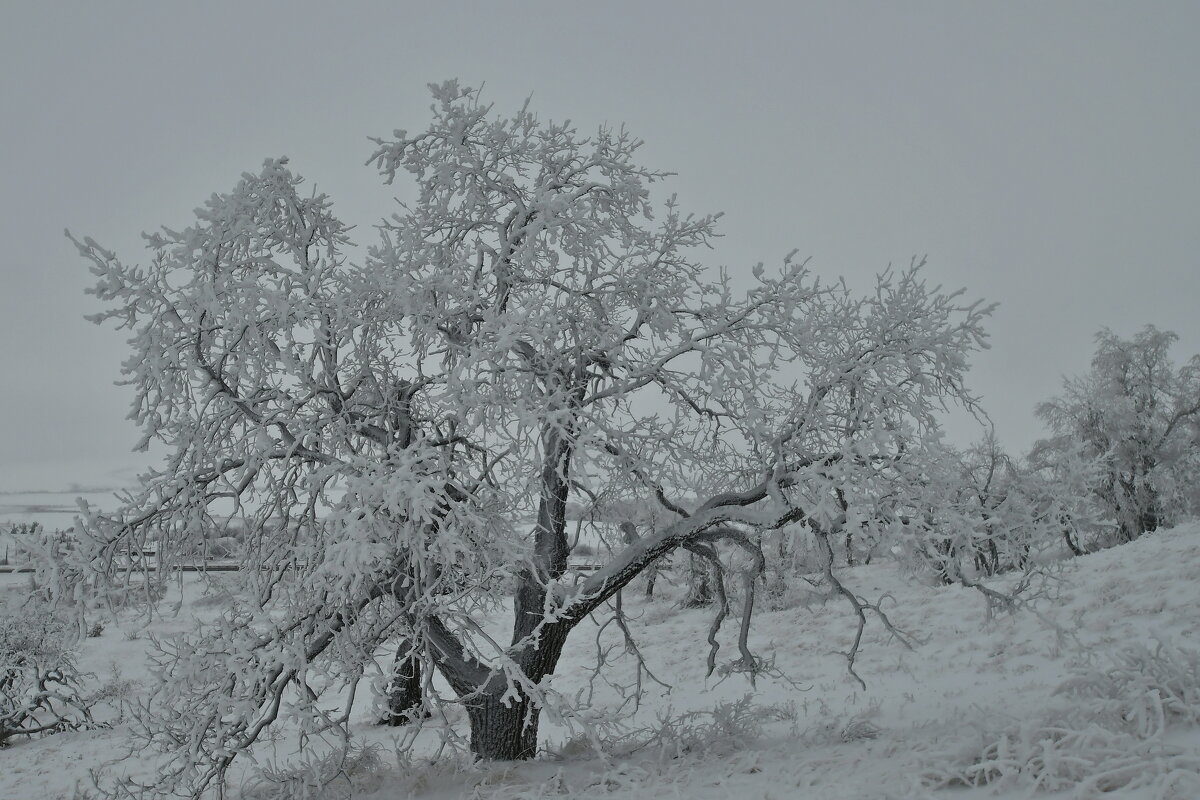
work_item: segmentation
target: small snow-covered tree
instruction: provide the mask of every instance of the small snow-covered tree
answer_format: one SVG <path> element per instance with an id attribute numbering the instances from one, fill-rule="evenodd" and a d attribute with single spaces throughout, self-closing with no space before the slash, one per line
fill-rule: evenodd
<path id="1" fill-rule="evenodd" d="M 1102 459 L 1090 455 L 1085 445 L 1061 440 L 1043 440 L 1036 443 L 1024 460 L 1024 475 L 1028 477 L 1025 487 L 1036 500 L 1037 506 L 1046 516 L 1059 521 L 1058 534 L 1070 553 L 1081 556 L 1096 546 L 1106 526 L 1109 515 L 1095 491 L 1102 479 L 1106 466 Z"/>
<path id="2" fill-rule="evenodd" d="M 990 576 L 1005 571 L 1026 566 L 1033 546 L 1032 533 L 1024 516 L 1029 504 L 1023 494 L 1017 465 L 999 445 L 992 430 L 983 439 L 962 452 L 947 450 L 945 454 L 945 497 L 941 507 L 931 512 L 947 518 L 939 525 L 943 534 L 933 548 L 939 559 L 939 574 L 949 583 L 966 568 L 973 574 Z"/>
<path id="3" fill-rule="evenodd" d="M 1200 473 L 1195 471 L 1200 443 L 1200 356 L 1195 356 L 1177 370 L 1169 357 L 1169 347 L 1179 338 L 1173 333 L 1148 326 L 1129 339 L 1122 339 L 1106 329 L 1097 334 L 1097 350 L 1088 375 L 1064 381 L 1064 394 L 1038 406 L 1038 413 L 1049 425 L 1055 436 L 1036 445 L 1043 462 L 1058 452 L 1065 458 L 1077 447 L 1104 465 L 1100 476 L 1092 488 L 1116 523 L 1118 541 L 1129 541 L 1164 524 L 1181 514 L 1193 512 L 1191 489 Z"/>
<path id="4" fill-rule="evenodd" d="M 238 599 L 220 619 L 165 647 L 150 736 L 177 756 L 162 783 L 201 791 L 283 716 L 311 734 L 345 725 L 355 684 L 374 668 L 376 649 L 391 639 L 404 641 L 392 683 L 413 673 L 441 673 L 470 719 L 470 750 L 486 759 L 534 756 L 542 709 L 570 713 L 549 684 L 573 628 L 658 559 L 682 547 L 715 563 L 713 544 L 722 540 L 747 553 L 752 566 L 743 616 L 750 621 L 761 533 L 801 520 L 820 528 L 844 513 L 836 498 L 904 463 L 906 443 L 937 430 L 936 412 L 947 402 L 971 402 L 962 380 L 989 309 L 925 285 L 918 267 L 883 274 L 865 297 L 816 279 L 805 264 L 787 258 L 778 269 L 712 274 L 697 260 L 714 237 L 716 217 L 684 215 L 673 198 L 655 205 L 649 187 L 667 176 L 635 162 L 639 142 L 621 128 L 582 138 L 571 125 L 540 121 L 528 108 L 500 117 L 471 90 L 450 82 L 433 87 L 432 123 L 425 131 L 378 140 L 372 160 L 388 182 L 405 173 L 416 183 L 416 199 L 379 227 L 379 241 L 359 258 L 326 196 L 305 190 L 284 159 L 275 159 L 199 209 L 193 225 L 148 236 L 153 257 L 146 267 L 129 266 L 88 238 L 76 241 L 98 279 L 94 292 L 110 309 L 97 316 L 132 331 L 124 374 L 137 393 L 132 417 L 171 454 L 114 515 L 89 515 L 85 539 L 58 574 L 118 581 L 142 543 L 151 538 L 164 565 L 179 561 L 227 515 L 246 518 Z M 621 543 L 603 568 L 578 581 L 567 575 L 567 503 L 582 497 L 620 496 L 659 506 L 672 520 Z M 498 639 L 479 620 L 510 612 L 510 635 Z M 738 668 L 757 668 L 741 636 Z"/>
<path id="5" fill-rule="evenodd" d="M 74 647 L 82 634 L 70 621 L 54 614 L 43 598 L 34 594 L 22 604 L 0 605 L 0 748 L 7 746 L 15 739 L 92 726 L 91 701 L 79 690 L 84 678 L 76 665 Z"/>

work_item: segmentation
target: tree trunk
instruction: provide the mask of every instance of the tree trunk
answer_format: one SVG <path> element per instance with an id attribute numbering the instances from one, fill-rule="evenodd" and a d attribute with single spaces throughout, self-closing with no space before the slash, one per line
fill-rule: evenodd
<path id="1" fill-rule="evenodd" d="M 536 755 L 540 710 L 526 698 L 519 701 L 510 700 L 507 706 L 502 702 L 503 692 L 485 694 L 470 703 L 467 708 L 471 731 L 470 749 L 477 758 L 488 760 L 524 760 L 531 759 Z"/>
<path id="2" fill-rule="evenodd" d="M 493 673 L 487 685 L 481 688 L 476 696 L 465 702 L 471 731 L 470 749 L 477 758 L 489 760 L 526 760 L 536 756 L 541 708 L 518 688 L 510 688 L 503 676 Z M 572 626 L 560 622 L 544 626 L 537 633 L 537 643 L 525 646 L 517 656 L 521 671 L 531 683 L 538 684 L 545 676 L 553 674 Z"/>
<path id="3" fill-rule="evenodd" d="M 554 671 L 570 628 L 565 622 L 545 623 L 547 585 L 565 573 L 570 548 L 565 534 L 566 504 L 570 489 L 569 472 L 573 448 L 571 426 L 547 425 L 541 434 L 544 452 L 541 479 L 541 490 L 531 563 L 519 573 L 514 595 L 513 657 L 527 680 L 534 685 Z M 538 728 L 541 709 L 517 687 L 510 687 L 501 673 L 492 673 L 484 685 L 463 690 L 455 687 L 460 696 L 469 696 L 466 707 L 471 729 L 471 750 L 478 758 L 490 760 L 521 760 L 536 756 Z M 508 697 L 507 706 L 501 699 Z"/>
<path id="4" fill-rule="evenodd" d="M 1141 495 L 1139 498 L 1138 535 L 1155 532 L 1161 524 L 1160 503 L 1159 494 L 1153 486 L 1147 484 L 1142 487 Z"/>
<path id="5" fill-rule="evenodd" d="M 421 667 L 419 659 L 413 656 L 410 643 L 403 639 L 398 647 L 393 667 L 392 678 L 387 687 L 387 712 L 378 723 L 393 726 L 408 724 L 420 718 L 426 718 L 431 715 L 423 707 Z"/>
<path id="6" fill-rule="evenodd" d="M 1067 545 L 1074 556 L 1083 556 L 1085 552 L 1072 535 L 1072 531 L 1069 522 L 1063 523 L 1062 534 Z"/>
<path id="7" fill-rule="evenodd" d="M 1160 504 L 1159 492 L 1151 482 L 1151 476 L 1157 461 L 1152 457 L 1144 457 L 1141 466 L 1140 479 L 1138 485 L 1138 535 L 1156 531 L 1161 523 Z"/>
<path id="8" fill-rule="evenodd" d="M 512 642 L 515 646 L 539 625 L 544 613 L 545 588 L 548 582 L 556 580 L 565 573 L 570 548 L 565 533 L 566 503 L 570 488 L 569 471 L 573 451 L 570 437 L 549 424 L 543 433 L 544 460 L 541 478 L 541 493 L 534 536 L 534 549 L 532 563 L 522 569 L 514 596 L 514 629 Z"/>
<path id="9" fill-rule="evenodd" d="M 946 538 L 934 538 L 931 544 L 933 552 L 932 559 L 934 569 L 940 581 L 945 585 L 952 585 L 955 581 L 954 575 L 957 571 L 955 563 L 956 557 L 953 540 Z"/>
<path id="10" fill-rule="evenodd" d="M 849 524 L 848 513 L 848 502 L 842 489 L 838 487 L 836 494 L 841 511 L 840 523 L 835 523 L 835 527 L 839 524 L 844 527 L 846 556 L 847 567 L 855 567 L 853 541 L 853 527 Z"/>
<path id="11" fill-rule="evenodd" d="M 987 552 L 984 558 L 985 570 L 985 574 L 992 577 L 1001 571 L 1001 562 L 998 547 L 994 539 L 990 535 L 986 542 L 987 548 Z"/>

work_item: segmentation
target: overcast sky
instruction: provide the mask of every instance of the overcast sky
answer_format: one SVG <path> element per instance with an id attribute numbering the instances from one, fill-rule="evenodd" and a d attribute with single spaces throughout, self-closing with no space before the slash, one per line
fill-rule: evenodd
<path id="1" fill-rule="evenodd" d="M 82 321 L 97 306 L 83 292 L 91 276 L 61 231 L 93 236 L 128 262 L 145 261 L 140 231 L 188 225 L 192 209 L 270 156 L 289 155 L 292 167 L 334 198 L 335 208 L 365 242 L 394 195 L 364 163 L 372 148 L 366 137 L 427 125 L 427 83 L 456 76 L 508 111 L 530 95 L 542 118 L 571 119 L 583 129 L 621 121 L 646 141 L 643 162 L 680 173 L 669 186 L 689 210 L 727 212 L 712 263 L 746 274 L 757 260 L 776 264 L 791 248 L 812 257 L 816 272 L 866 288 L 875 272 L 926 254 L 932 279 L 1001 304 L 990 326 L 993 349 L 976 359 L 972 378 L 1006 447 L 1020 453 L 1042 432 L 1032 406 L 1058 391 L 1062 375 L 1086 370 L 1095 332 L 1104 325 L 1127 335 L 1148 322 L 1178 332 L 1177 361 L 1200 349 L 1200 3 L 719 3 L 680 2 L 332 3 L 78 3 L 5 0 L 0 43 L 0 491 L 127 480 L 135 431 L 124 419 L 131 393 L 113 385 L 126 352 L 122 335 Z M 955 422 L 956 439 L 974 434 Z"/>

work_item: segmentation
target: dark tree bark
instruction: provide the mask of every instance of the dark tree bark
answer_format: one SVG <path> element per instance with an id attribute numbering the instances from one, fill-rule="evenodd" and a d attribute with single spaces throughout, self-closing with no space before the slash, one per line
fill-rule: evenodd
<path id="1" fill-rule="evenodd" d="M 489 760 L 520 760 L 531 759 L 536 755 L 541 709 L 518 689 L 511 689 L 503 678 L 493 675 L 476 699 L 467 701 L 466 707 L 471 731 L 470 747 L 473 754 L 479 758 Z M 537 645 L 524 647 L 517 658 L 523 673 L 533 683 L 540 682 L 545 676 L 553 673 L 561 656 L 571 625 L 560 622 L 548 625 L 536 633 Z"/>
<path id="2" fill-rule="evenodd" d="M 1073 532 L 1072 519 L 1069 514 L 1060 516 L 1060 523 L 1062 526 L 1062 533 L 1064 540 L 1072 554 L 1076 556 L 1083 556 L 1085 552 L 1078 542 L 1076 537 Z"/>
<path id="3" fill-rule="evenodd" d="M 844 535 L 847 567 L 851 567 L 855 566 L 853 537 L 853 529 L 847 522 L 848 502 L 842 489 L 836 489 L 836 496 L 842 513 L 841 518 L 843 522 L 839 523 L 845 527 Z"/>
<path id="4" fill-rule="evenodd" d="M 540 710 L 526 699 L 506 705 L 501 701 L 502 695 L 484 695 L 475 703 L 466 707 L 471 730 L 470 747 L 473 754 L 478 758 L 486 760 L 525 760 L 535 758 L 540 717 Z"/>
<path id="5" fill-rule="evenodd" d="M 565 530 L 567 497 L 570 489 L 569 472 L 573 445 L 568 436 L 551 424 L 543 433 L 544 455 L 541 480 L 541 495 L 536 529 L 534 533 L 534 549 L 531 565 L 521 572 L 514 598 L 514 626 L 512 643 L 516 645 L 532 633 L 542 620 L 547 583 L 564 575 L 568 561 L 569 545 Z"/>
<path id="6" fill-rule="evenodd" d="M 431 715 L 423 706 L 421 663 L 413 652 L 409 640 L 402 640 L 398 647 L 393 667 L 392 678 L 387 688 L 387 711 L 378 723 L 394 726 L 406 725 L 421 718 L 427 718 Z"/>
<path id="7" fill-rule="evenodd" d="M 934 568 L 939 580 L 945 585 L 952 585 L 955 581 L 952 573 L 954 569 L 953 564 L 955 557 L 953 539 L 939 538 L 932 541 Z"/>
<path id="8" fill-rule="evenodd" d="M 555 669 L 568 633 L 575 621 L 544 622 L 544 610 L 548 583 L 562 576 L 566 571 L 569 549 L 565 528 L 570 465 L 573 449 L 570 433 L 550 424 L 543 432 L 544 457 L 541 480 L 541 495 L 531 563 L 519 576 L 514 598 L 514 623 L 511 654 L 529 681 L 535 684 Z M 516 760 L 533 758 L 536 753 L 538 730 L 541 710 L 517 688 L 510 687 L 502 675 L 491 672 L 483 685 L 455 689 L 464 697 L 471 730 L 471 750 L 479 758 L 490 760 Z"/>

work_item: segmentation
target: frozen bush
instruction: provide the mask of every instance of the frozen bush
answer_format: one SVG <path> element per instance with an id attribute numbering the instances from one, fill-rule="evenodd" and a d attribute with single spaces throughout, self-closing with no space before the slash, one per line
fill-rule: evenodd
<path id="1" fill-rule="evenodd" d="M 1200 652 L 1160 643 L 1152 650 L 1139 644 L 1117 652 L 1106 669 L 1081 669 L 1059 687 L 1056 693 L 1070 701 L 1052 708 L 1039 718 L 998 732 L 979 725 L 966 748 L 929 767 L 923 777 L 929 786 L 1000 784 L 1047 791 L 1073 790 L 1072 797 L 1085 798 L 1100 793 L 1146 791 L 1159 798 L 1197 797 L 1200 792 L 1200 758 L 1193 749 L 1176 746 L 1165 738 L 1171 723 L 1200 721 Z"/>
<path id="2" fill-rule="evenodd" d="M 379 746 L 372 745 L 362 746 L 351 744 L 343 750 L 309 759 L 299 765 L 286 768 L 264 768 L 259 776 L 244 786 L 240 794 L 240 800 L 348 800 L 363 789 L 368 789 L 384 768 Z"/>
<path id="3" fill-rule="evenodd" d="M 91 726 L 90 702 L 79 693 L 80 676 L 71 651 L 78 637 L 76 628 L 57 616 L 43 603 L 26 602 L 20 609 L 4 609 L 0 617 L 0 747 L 9 744 L 11 739 Z"/>
<path id="4" fill-rule="evenodd" d="M 728 755 L 762 738 L 765 725 L 774 722 L 796 720 L 796 710 L 791 704 L 754 704 L 752 695 L 747 694 L 738 700 L 718 703 L 712 710 L 699 710 L 672 715 L 669 710 L 659 716 L 655 724 L 619 734 L 605 735 L 589 742 L 582 737 L 574 737 L 550 752 L 553 757 L 566 757 L 590 749 L 598 749 L 604 755 L 628 756 L 636 752 L 648 752 L 660 759 L 678 758 L 687 755 Z"/>
<path id="5" fill-rule="evenodd" d="M 1072 699 L 1071 708 L 1081 715 L 1080 723 L 1096 723 L 1145 739 L 1163 735 L 1168 724 L 1175 722 L 1200 723 L 1200 651 L 1172 646 L 1160 641 L 1153 650 L 1141 645 L 1132 646 L 1119 651 L 1111 657 L 1111 667 L 1078 674 L 1062 684 L 1056 692 Z"/>

